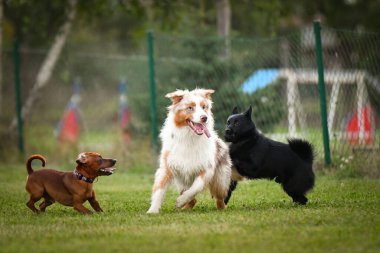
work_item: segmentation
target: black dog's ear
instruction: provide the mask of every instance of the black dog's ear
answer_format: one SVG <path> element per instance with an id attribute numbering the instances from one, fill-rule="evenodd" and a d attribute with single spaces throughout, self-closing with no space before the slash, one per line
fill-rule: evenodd
<path id="1" fill-rule="evenodd" d="M 233 109 L 232 114 L 238 114 L 238 110 L 236 105 Z"/>
<path id="2" fill-rule="evenodd" d="M 247 112 L 244 112 L 244 114 L 247 118 L 251 119 L 252 110 L 252 106 L 248 106 L 250 107 L 245 111 Z"/>

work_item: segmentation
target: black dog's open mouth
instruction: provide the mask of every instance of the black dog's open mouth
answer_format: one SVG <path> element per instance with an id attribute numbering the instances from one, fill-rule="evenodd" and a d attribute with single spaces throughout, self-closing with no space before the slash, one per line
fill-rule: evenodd
<path id="1" fill-rule="evenodd" d="M 100 174 L 103 175 L 107 176 L 113 174 L 113 173 L 116 168 L 103 168 L 99 170 Z"/>
<path id="2" fill-rule="evenodd" d="M 186 121 L 189 127 L 198 135 L 202 135 L 203 133 L 209 138 L 211 136 L 207 128 L 204 124 L 192 122 L 191 120 L 188 120 Z"/>

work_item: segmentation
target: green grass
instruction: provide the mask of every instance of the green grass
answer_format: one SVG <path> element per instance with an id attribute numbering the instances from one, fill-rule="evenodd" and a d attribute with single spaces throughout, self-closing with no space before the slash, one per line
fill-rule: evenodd
<path id="1" fill-rule="evenodd" d="M 168 192 L 162 211 L 159 215 L 150 215 L 144 214 L 149 206 L 151 184 L 153 180 L 153 174 L 136 174 L 120 170 L 112 176 L 100 178 L 95 184 L 98 199 L 105 212 L 88 216 L 80 215 L 71 208 L 55 204 L 47 209 L 45 214 L 35 215 L 25 206 L 28 196 L 24 188 L 26 175 L 24 165 L 0 165 L 0 252 L 193 252 L 379 252 L 380 246 L 380 181 L 356 178 L 339 179 L 331 175 L 317 177 L 316 187 L 309 195 L 310 203 L 305 206 L 295 206 L 276 183 L 264 181 L 243 182 L 232 197 L 229 207 L 223 211 L 217 211 L 211 199 L 206 192 L 199 196 L 197 205 L 192 211 L 180 211 L 175 209 L 175 199 L 177 195 L 172 189 Z"/>

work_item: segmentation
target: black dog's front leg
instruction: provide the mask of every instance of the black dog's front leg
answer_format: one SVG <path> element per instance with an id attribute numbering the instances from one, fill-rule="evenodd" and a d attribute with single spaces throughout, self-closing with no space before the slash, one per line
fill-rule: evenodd
<path id="1" fill-rule="evenodd" d="M 241 176 L 246 177 L 251 179 L 254 178 L 255 174 L 255 173 L 257 170 L 253 162 L 248 162 L 237 159 L 235 159 L 234 161 L 233 159 L 233 164 L 237 171 Z M 238 184 L 238 181 L 232 180 L 229 187 L 228 193 L 225 199 L 224 198 L 224 202 L 226 205 L 229 201 L 232 195 L 232 193 L 236 188 Z"/>
<path id="2" fill-rule="evenodd" d="M 238 183 L 237 181 L 232 180 L 229 187 L 228 194 L 225 198 L 224 201 L 225 204 L 227 205 L 231 197 L 232 193 L 236 188 Z"/>

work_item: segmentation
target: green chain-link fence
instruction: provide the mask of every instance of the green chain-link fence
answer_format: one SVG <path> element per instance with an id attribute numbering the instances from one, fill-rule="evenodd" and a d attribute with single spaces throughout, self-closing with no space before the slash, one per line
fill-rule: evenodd
<path id="1" fill-rule="evenodd" d="M 316 60 L 315 35 L 312 26 L 299 31 L 279 38 L 263 40 L 237 39 L 224 40 L 213 38 L 195 38 L 171 37 L 156 35 L 156 61 L 159 126 L 162 123 L 168 101 L 164 98 L 164 94 L 178 88 L 206 87 L 215 89 L 214 108 L 217 128 L 222 135 L 225 121 L 235 104 L 242 109 L 253 105 L 253 119 L 262 132 L 275 139 L 284 141 L 287 137 L 300 137 L 308 139 L 315 145 L 318 159 L 323 159 L 323 141 L 318 76 Z M 322 53 L 324 60 L 324 79 L 326 87 L 327 126 L 330 136 L 331 151 L 334 163 L 348 163 L 354 157 L 366 166 L 376 167 L 378 163 L 379 125 L 375 114 L 379 112 L 380 92 L 379 74 L 380 64 L 380 35 L 323 28 L 321 33 L 322 41 Z"/>
<path id="2" fill-rule="evenodd" d="M 222 135 L 226 119 L 236 104 L 241 110 L 253 105 L 253 118 L 260 130 L 272 138 L 283 141 L 289 137 L 301 137 L 310 140 L 316 148 L 318 161 L 323 161 L 324 156 L 314 32 L 311 26 L 284 36 L 270 39 L 250 39 L 236 38 L 224 39 L 203 36 L 195 37 L 185 37 L 154 34 L 154 47 L 157 123 L 158 129 L 162 124 L 170 101 L 163 95 L 176 89 L 189 89 L 200 87 L 215 89 L 213 111 L 218 132 Z M 81 85 L 81 98 L 80 109 L 83 129 L 78 149 L 105 150 L 110 153 L 121 150 L 118 116 L 120 96 L 118 86 L 121 79 L 127 82 L 127 100 L 132 115 L 128 130 L 132 140 L 123 156 L 129 162 L 151 165 L 155 158 L 150 149 L 152 135 L 148 56 L 146 50 L 146 43 L 142 43 L 142 50 L 129 50 L 130 46 L 125 42 L 113 43 L 104 43 L 77 45 L 69 43 L 66 47 L 47 87 L 42 90 L 30 116 L 25 119 L 25 136 L 26 152 L 45 152 L 49 154 L 58 149 L 53 132 L 72 93 L 72 83 L 79 78 Z M 376 168 L 379 163 L 379 122 L 376 116 L 380 111 L 380 34 L 345 31 L 322 27 L 322 37 L 327 115 L 331 152 L 333 163 L 347 166 L 355 160 L 369 168 Z M 47 51 L 21 48 L 22 97 L 24 102 L 41 63 Z M 1 132 L 7 134 L 8 126 L 15 113 L 11 50 L 5 50 L 5 80 L 3 106 Z M 4 145 L 1 152 L 6 153 Z"/>
<path id="3" fill-rule="evenodd" d="M 68 42 L 60 56 L 50 79 L 45 87 L 41 88 L 29 113 L 24 120 L 24 132 L 25 156 L 37 152 L 47 156 L 52 161 L 73 163 L 78 151 L 92 150 L 118 157 L 120 162 L 126 161 L 126 166 L 142 164 L 148 166 L 152 163 L 150 148 L 149 127 L 149 106 L 149 96 L 147 55 L 143 46 L 142 50 L 130 50 L 131 46 L 124 42 L 76 44 Z M 3 51 L 4 78 L 0 133 L 4 141 L 0 146 L 0 154 L 3 159 L 17 158 L 17 128 L 10 128 L 12 121 L 16 116 L 14 62 L 12 48 L 8 48 Z M 21 45 L 19 50 L 20 60 L 21 98 L 23 105 L 27 101 L 35 84 L 38 73 L 49 49 L 26 48 Z M 70 108 L 74 93 L 79 90 L 80 99 L 77 103 L 77 123 L 79 127 L 79 137 L 75 143 L 69 140 L 59 141 L 60 131 L 62 131 L 62 121 L 65 110 Z M 120 110 L 125 98 L 130 112 L 130 120 L 127 126 L 121 127 Z M 125 93 L 120 93 L 120 83 L 126 83 L 126 89 Z M 75 88 L 75 84 L 79 84 L 79 89 Z M 140 140 L 135 145 L 134 140 Z"/>
<path id="4" fill-rule="evenodd" d="M 366 174 L 379 173 L 378 167 L 380 163 L 379 140 L 379 121 L 377 116 L 380 112 L 380 34 L 347 31 L 335 29 L 324 28 L 326 42 L 324 46 L 325 78 L 328 94 L 328 126 L 331 138 L 331 148 L 335 164 L 342 166 L 350 166 L 351 162 L 354 166 L 360 167 Z"/>

